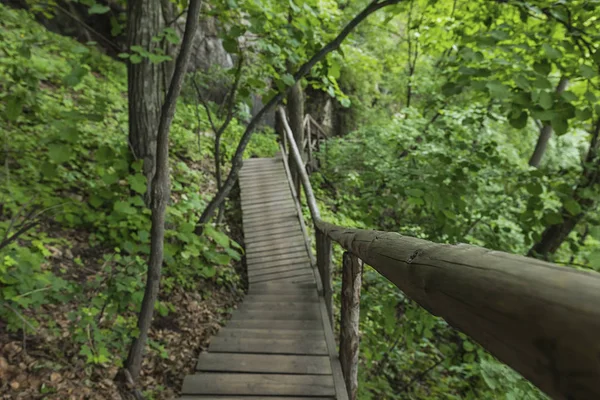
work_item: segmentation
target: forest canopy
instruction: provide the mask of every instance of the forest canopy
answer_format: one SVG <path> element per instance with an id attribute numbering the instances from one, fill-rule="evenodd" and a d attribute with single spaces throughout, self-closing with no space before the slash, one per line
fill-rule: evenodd
<path id="1" fill-rule="evenodd" d="M 0 327 L 0 395 L 64 399 L 75 391 L 91 398 L 118 398 L 132 395 L 158 399 L 178 396 L 183 376 L 194 369 L 195 358 L 242 297 L 246 284 L 237 174 L 244 159 L 277 155 L 283 131 L 274 108 L 285 106 L 296 142 L 304 143 L 307 114 L 323 133 L 307 169 L 324 219 L 337 225 L 394 232 L 439 243 L 466 243 L 543 260 L 581 270 L 600 272 L 600 47 L 600 1 L 442 0 L 265 0 L 191 1 L 15 0 L 0 3 Z M 432 316 L 371 268 L 365 267 L 361 297 L 359 399 L 546 399 L 545 394 L 442 319 Z M 334 305 L 339 312 L 342 249 L 334 246 Z"/>

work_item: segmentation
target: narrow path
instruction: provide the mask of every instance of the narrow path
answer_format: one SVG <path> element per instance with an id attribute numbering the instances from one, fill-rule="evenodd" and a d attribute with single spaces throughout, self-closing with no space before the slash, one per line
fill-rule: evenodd
<path id="1" fill-rule="evenodd" d="M 226 326 L 212 339 L 208 352 L 200 355 L 195 374 L 186 376 L 182 391 L 182 399 L 215 399 L 223 400 L 268 398 L 272 400 L 319 399 L 347 399 L 341 376 L 337 352 L 322 296 L 317 291 L 318 275 L 312 265 L 283 162 L 280 158 L 246 160 L 240 174 L 241 197 L 249 283 L 249 292 Z"/>

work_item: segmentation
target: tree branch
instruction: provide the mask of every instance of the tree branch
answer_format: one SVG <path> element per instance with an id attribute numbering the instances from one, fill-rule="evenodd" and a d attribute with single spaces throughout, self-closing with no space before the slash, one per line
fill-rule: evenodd
<path id="1" fill-rule="evenodd" d="M 285 90 L 281 91 L 268 101 L 266 105 L 251 119 L 238 145 L 232 161 L 232 167 L 229 174 L 222 187 L 213 198 L 204 211 L 197 224 L 196 233 L 202 233 L 202 225 L 206 223 L 212 216 L 221 203 L 223 202 L 231 190 L 237 177 L 238 172 L 241 168 L 243 154 L 256 127 L 266 113 L 273 109 L 276 105 L 280 103 L 290 90 L 293 85 L 289 85 Z M 315 65 L 324 59 L 326 55 L 338 49 L 347 36 L 364 20 L 371 14 L 384 7 L 400 3 L 403 0 L 389 0 L 381 1 L 374 0 L 353 19 L 350 21 L 335 39 L 327 44 L 310 59 L 306 63 L 302 65 L 294 75 L 294 84 L 308 74 Z"/>

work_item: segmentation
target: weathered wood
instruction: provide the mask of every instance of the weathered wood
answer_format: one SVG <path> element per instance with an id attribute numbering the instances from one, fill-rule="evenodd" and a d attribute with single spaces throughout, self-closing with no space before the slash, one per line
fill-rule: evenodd
<path id="1" fill-rule="evenodd" d="M 360 294 L 362 279 L 362 261 L 355 256 L 346 251 L 343 256 L 342 279 L 341 317 L 340 330 L 340 346 L 339 355 L 341 367 L 343 372 L 349 399 L 356 400 L 358 391 L 359 336 Z"/>
<path id="2" fill-rule="evenodd" d="M 268 243 L 260 243 L 256 244 L 254 243 L 250 243 L 246 245 L 246 253 L 258 253 L 268 251 L 276 251 L 288 248 L 298 248 L 304 246 L 304 242 L 301 236 L 299 238 L 295 238 L 292 240 L 286 240 L 276 239 Z"/>
<path id="3" fill-rule="evenodd" d="M 262 226 L 258 225 L 253 226 L 252 231 L 253 233 L 251 237 L 259 237 L 259 235 L 269 235 L 271 236 L 281 234 L 288 234 L 295 233 L 294 231 L 296 227 L 296 221 L 291 219 L 284 223 L 269 223 Z"/>
<path id="4" fill-rule="evenodd" d="M 275 283 L 264 282 L 262 283 L 257 283 L 250 286 L 249 293 L 252 294 L 266 293 L 271 294 L 308 294 L 317 289 L 314 282 L 305 283 L 299 284 L 290 284 L 286 285 Z"/>
<path id="5" fill-rule="evenodd" d="M 282 232 L 270 232 L 268 231 L 261 234 L 249 234 L 244 237 L 245 243 L 250 244 L 259 244 L 263 245 L 267 243 L 278 243 L 287 240 L 302 238 L 302 236 L 296 232 L 290 232 L 289 230 L 285 230 Z"/>
<path id="6" fill-rule="evenodd" d="M 334 396 L 335 392 L 331 377 L 326 375 L 247 374 L 237 373 L 228 374 L 224 373 L 200 373 L 202 374 L 189 375 L 185 377 L 183 385 L 182 394 L 240 395 L 271 396 Z"/>
<path id="7" fill-rule="evenodd" d="M 297 330 L 271 329 L 263 327 L 263 329 L 236 329 L 227 327 L 220 330 L 218 334 L 220 336 L 226 337 L 249 338 L 259 338 L 282 339 L 295 339 L 304 338 L 314 340 L 324 339 L 324 335 L 323 330 Z M 308 303 L 309 305 L 318 307 L 318 304 L 314 303 Z"/>
<path id="8" fill-rule="evenodd" d="M 277 294 L 259 293 L 254 294 L 249 294 L 245 296 L 245 301 L 277 302 L 280 301 L 293 301 L 299 303 L 306 302 L 304 303 L 318 302 L 318 298 L 317 293 L 313 293 L 291 294 Z"/>
<path id="9" fill-rule="evenodd" d="M 316 234 L 317 266 L 319 271 L 323 288 L 323 294 L 331 325 L 333 327 L 333 296 L 331 266 L 331 261 L 332 247 L 330 239 L 319 230 L 317 229 L 315 233 Z"/>
<path id="10" fill-rule="evenodd" d="M 275 281 L 279 282 L 281 279 L 302 277 L 311 276 L 314 272 L 310 269 L 303 270 L 298 270 L 284 271 L 276 273 L 264 275 L 254 276 L 249 276 L 249 280 L 251 284 Z"/>
<path id="11" fill-rule="evenodd" d="M 316 313 L 320 313 L 319 308 L 317 304 L 313 303 L 282 302 L 266 302 L 248 301 L 244 301 L 238 306 L 237 310 L 250 311 L 256 311 L 274 309 L 272 310 L 287 311 L 297 311 L 310 310 Z"/>
<path id="12" fill-rule="evenodd" d="M 208 395 L 184 395 L 177 398 L 180 400 L 259 400 L 263 397 L 251 396 L 224 396 L 216 395 L 218 396 Z M 277 397 L 269 396 L 267 400 L 334 400 L 334 397 L 312 397 L 308 398 L 304 397 L 293 397 L 287 396 L 283 397 L 275 396 Z"/>
<path id="13" fill-rule="evenodd" d="M 267 269 L 248 269 L 248 278 L 255 277 L 274 275 L 277 275 L 283 272 L 294 271 L 299 271 L 303 272 L 308 271 L 312 273 L 313 269 L 308 265 L 299 265 L 286 265 L 278 267 Z"/>
<path id="14" fill-rule="evenodd" d="M 331 375 L 331 368 L 328 357 L 324 356 L 290 355 L 237 354 L 215 353 L 201 353 L 196 367 L 196 371 L 215 372 L 261 373 L 299 374 L 326 375 Z"/>
<path id="15" fill-rule="evenodd" d="M 212 338 L 209 348 L 209 352 L 232 353 L 246 353 L 269 354 L 286 354 L 309 355 L 328 355 L 326 344 L 323 340 L 314 340 L 311 338 L 289 339 L 276 339 L 270 338 L 266 339 L 258 338 L 242 338 L 222 337 L 218 336 Z"/>
<path id="16" fill-rule="evenodd" d="M 598 360 L 600 345 L 597 335 L 600 330 L 600 274 L 561 267 L 538 260 L 468 245 L 442 245 L 398 234 L 345 228 L 319 221 L 318 228 L 373 267 L 427 310 L 446 319 L 449 323 L 470 336 L 502 361 L 517 370 L 551 396 L 558 399 L 585 399 L 600 398 L 600 364 Z"/>
<path id="17" fill-rule="evenodd" d="M 320 297 L 319 306 L 320 304 L 323 329 L 325 337 L 325 342 L 327 346 L 332 370 L 332 375 L 334 383 L 334 387 L 336 388 L 336 400 L 348 400 L 348 394 L 345 385 L 343 373 L 341 367 L 335 340 L 333 334 L 333 325 L 331 325 L 325 303 L 323 297 Z"/>
<path id="18" fill-rule="evenodd" d="M 287 266 L 297 268 L 305 267 L 310 269 L 310 265 L 307 261 L 292 263 L 285 261 L 282 262 L 273 264 L 274 265 L 255 264 L 248 265 L 249 272 L 256 273 L 264 272 L 266 273 L 270 272 L 274 269 L 281 268 Z"/>
<path id="19" fill-rule="evenodd" d="M 253 258 L 267 256 L 267 255 L 272 257 L 290 253 L 295 253 L 303 251 L 306 251 L 305 245 L 301 244 L 299 245 L 288 245 L 288 248 L 284 247 L 276 248 L 268 250 L 258 250 L 256 251 L 248 249 L 246 253 L 247 258 Z"/>
<path id="20" fill-rule="evenodd" d="M 247 256 L 246 258 L 248 262 L 257 264 L 260 263 L 270 263 L 278 261 L 295 259 L 302 258 L 306 259 L 307 262 L 310 261 L 307 254 L 306 249 L 302 249 L 304 250 L 299 250 L 292 252 L 287 253 L 278 255 L 269 255 Z"/>
<path id="21" fill-rule="evenodd" d="M 316 320 L 320 319 L 320 313 L 311 307 L 307 307 L 292 311 L 288 310 L 271 309 L 259 310 L 238 310 L 232 315 L 232 320 Z"/>
<path id="22" fill-rule="evenodd" d="M 264 226 L 268 224 L 274 224 L 285 223 L 291 221 L 296 221 L 299 217 L 292 211 L 288 210 L 281 213 L 277 213 L 273 210 L 272 214 L 267 214 L 262 216 L 258 215 L 245 218 L 243 218 L 243 226 Z"/>

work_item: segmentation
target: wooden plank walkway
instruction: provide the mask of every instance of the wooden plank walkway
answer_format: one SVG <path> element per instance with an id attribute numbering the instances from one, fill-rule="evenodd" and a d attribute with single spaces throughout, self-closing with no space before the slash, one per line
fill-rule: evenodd
<path id="1" fill-rule="evenodd" d="M 181 399 L 189 400 L 212 399 L 226 400 L 267 398 L 271 400 L 328 399 L 344 400 L 348 398 L 343 380 L 335 343 L 322 295 L 318 294 L 318 274 L 312 264 L 283 161 L 279 158 L 246 160 L 240 174 L 241 197 L 249 284 L 249 291 L 244 301 L 233 314 L 232 318 L 211 341 L 208 352 L 200 355 L 194 375 L 188 375 L 184 380 Z"/>

